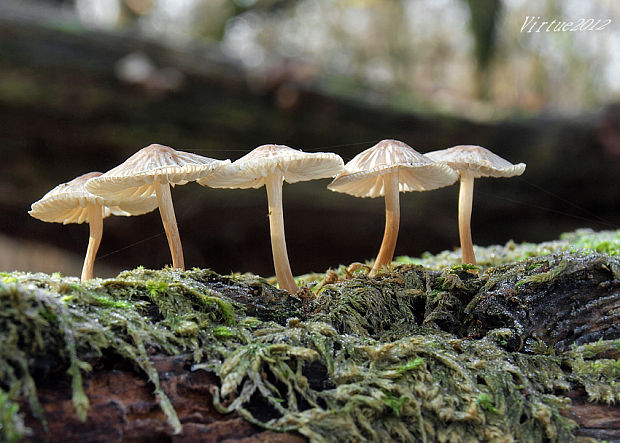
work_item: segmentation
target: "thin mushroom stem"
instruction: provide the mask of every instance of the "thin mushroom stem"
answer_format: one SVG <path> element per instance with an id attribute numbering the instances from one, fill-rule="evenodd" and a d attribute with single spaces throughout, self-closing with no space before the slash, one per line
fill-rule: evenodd
<path id="1" fill-rule="evenodd" d="M 163 184 L 156 180 L 154 185 L 160 213 L 167 238 L 173 262 L 172 267 L 185 270 L 183 252 L 172 200 L 169 183 Z"/>
<path id="2" fill-rule="evenodd" d="M 458 215 L 459 231 L 462 253 L 462 263 L 475 265 L 476 261 L 473 246 L 471 231 L 471 219 L 474 185 L 474 175 L 468 171 L 461 171 L 460 176 L 459 207 Z"/>
<path id="3" fill-rule="evenodd" d="M 265 186 L 267 191 L 271 242 L 273 259 L 276 276 L 279 286 L 292 294 L 300 290 L 293 277 L 288 257 L 285 238 L 284 223 L 282 207 L 282 195 L 283 173 L 278 169 L 273 174 L 267 177 Z"/>
<path id="4" fill-rule="evenodd" d="M 81 274 L 81 281 L 86 281 L 92 279 L 94 274 L 94 263 L 97 252 L 101 242 L 103 227 L 103 207 L 95 204 L 89 204 L 87 208 L 89 225 L 89 239 L 88 246 Z"/>
<path id="5" fill-rule="evenodd" d="M 398 172 L 397 170 L 385 175 L 384 176 L 384 191 L 386 215 L 384 235 L 380 249 L 374 264 L 368 275 L 373 278 L 381 267 L 390 264 L 393 258 L 399 230 L 400 213 L 399 196 L 399 183 Z"/>

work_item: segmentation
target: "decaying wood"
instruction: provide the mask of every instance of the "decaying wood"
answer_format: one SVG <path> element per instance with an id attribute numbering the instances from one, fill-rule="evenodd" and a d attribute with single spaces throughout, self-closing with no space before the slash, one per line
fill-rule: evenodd
<path id="1" fill-rule="evenodd" d="M 30 441 L 47 442 L 67 440 L 118 442 L 122 441 L 221 442 L 235 442 L 299 443 L 307 440 L 298 434 L 266 431 L 249 423 L 235 414 L 224 415 L 217 412 L 212 404 L 211 388 L 218 385 L 217 377 L 209 375 L 203 371 L 190 372 L 190 356 L 152 356 L 161 378 L 164 389 L 169 396 L 183 424 L 183 433 L 175 436 L 152 393 L 152 388 L 143 376 L 137 374 L 129 368 L 111 369 L 96 371 L 86 384 L 85 391 L 91 402 L 87 421 L 83 423 L 76 418 L 71 399 L 71 391 L 68 384 L 43 386 L 39 388 L 41 402 L 45 409 L 49 428 L 46 432 L 39 421 L 29 416 L 26 424 L 34 430 Z M 572 405 L 565 415 L 575 421 L 580 428 L 576 434 L 611 442 L 620 440 L 620 407 L 590 403 L 584 390 L 576 390 L 565 394 L 572 400 Z"/>
<path id="2" fill-rule="evenodd" d="M 86 422 L 80 422 L 75 415 L 71 397 L 71 390 L 69 384 L 58 384 L 53 380 L 39 387 L 40 398 L 48 423 L 48 430 L 44 429 L 40 421 L 31 416 L 27 417 L 26 424 L 34 430 L 30 441 L 44 442 L 67 441 L 104 441 L 109 443 L 125 441 L 142 442 L 164 441 L 177 442 L 221 442 L 230 441 L 240 442 L 297 443 L 305 441 L 303 437 L 290 433 L 284 434 L 267 431 L 251 424 L 235 414 L 223 415 L 216 411 L 210 391 L 212 387 L 218 385 L 218 378 L 203 371 L 191 372 L 190 367 L 191 356 L 183 355 L 170 357 L 154 355 L 152 359 L 161 379 L 162 384 L 183 424 L 183 433 L 175 435 L 157 401 L 147 380 L 129 367 L 106 368 L 94 371 L 84 387 L 91 403 Z"/>
<path id="3" fill-rule="evenodd" d="M 616 442 L 620 441 L 620 406 L 614 406 L 592 403 L 587 400 L 587 396 L 584 390 L 580 389 L 565 394 L 570 398 L 572 403 L 570 408 L 565 415 L 579 424 L 578 435 L 595 438 L 601 440 L 611 442 Z"/>
<path id="4" fill-rule="evenodd" d="M 552 352 L 562 352 L 574 344 L 619 338 L 620 292 L 619 259 L 597 254 L 574 257 L 567 253 L 553 256 L 540 257 L 514 265 L 493 269 L 480 276 L 460 269 L 444 275 L 414 267 L 395 271 L 403 274 L 383 275 L 367 283 L 380 291 L 382 285 L 396 285 L 402 291 L 412 291 L 421 283 L 433 290 L 453 290 L 457 297 L 471 291 L 469 307 L 454 304 L 454 317 L 464 320 L 464 327 L 457 335 L 470 334 L 468 339 L 478 339 L 494 328 L 509 328 L 520 338 L 505 346 L 516 352 L 532 353 L 536 343 L 543 343 Z M 216 376 L 202 370 L 192 371 L 192 355 L 169 356 L 154 354 L 151 358 L 160 378 L 163 389 L 169 397 L 183 425 L 183 433 L 174 436 L 146 378 L 120 360 L 112 361 L 101 359 L 86 382 L 85 391 L 91 403 L 86 422 L 82 423 L 77 419 L 71 400 L 71 390 L 67 380 L 37 380 L 40 398 L 49 424 L 48 432 L 34 417 L 27 417 L 27 425 L 33 428 L 32 441 L 57 441 L 63 439 L 79 439 L 89 441 L 238 441 L 303 442 L 305 438 L 293 433 L 280 434 L 263 430 L 250 424 L 236 414 L 223 415 L 214 408 L 212 391 L 221 382 Z M 574 435 L 610 441 L 620 441 L 620 405 L 591 403 L 585 390 L 577 387 L 561 395 L 571 399 L 571 406 L 562 413 L 580 425 Z M 217 282 L 220 288 L 232 296 L 234 291 L 239 292 L 238 302 L 250 305 L 249 292 Z M 257 297 L 276 300 L 284 293 L 254 291 Z M 614 354 L 600 357 L 620 359 L 620 351 L 610 351 Z M 434 305 L 429 305 L 426 317 L 433 313 Z M 340 287 L 345 289 L 349 283 L 345 280 Z M 386 328 L 391 327 L 388 320 L 384 322 Z M 318 376 L 325 378 L 326 374 L 317 372 Z M 369 315 L 362 306 L 362 315 Z"/>
<path id="5" fill-rule="evenodd" d="M 540 340 L 559 351 L 566 351 L 573 343 L 581 344 L 604 339 L 614 339 L 620 337 L 620 281 L 617 261 L 601 255 L 592 255 L 584 258 L 576 259 L 559 256 L 523 264 L 518 274 L 513 273 L 489 282 L 483 287 L 469 307 L 472 332 L 479 324 L 485 332 L 495 327 L 508 327 L 517 331 L 525 348 L 533 341 Z M 495 272 L 501 276 L 502 268 Z M 528 264 L 533 270 L 526 271 Z"/>

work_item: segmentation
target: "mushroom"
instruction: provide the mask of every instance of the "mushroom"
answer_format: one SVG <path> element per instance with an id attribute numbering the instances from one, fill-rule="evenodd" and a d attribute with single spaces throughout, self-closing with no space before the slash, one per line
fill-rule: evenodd
<path id="1" fill-rule="evenodd" d="M 218 188 L 258 188 L 264 185 L 267 192 L 272 252 L 276 277 L 280 287 L 292 293 L 299 289 L 293 277 L 290 266 L 286 246 L 282 205 L 282 191 L 283 181 L 290 183 L 322 178 L 332 177 L 342 170 L 343 162 L 338 155 L 331 153 L 307 153 L 282 145 L 269 144 L 260 146 L 231 164 L 204 178 L 198 180 L 198 184 Z"/>
<path id="2" fill-rule="evenodd" d="M 194 181 L 211 173 L 217 169 L 230 163 L 229 160 L 222 161 L 208 158 L 194 154 L 175 150 L 170 147 L 157 144 L 152 144 L 140 150 L 121 164 L 100 176 L 89 180 L 85 185 L 87 190 L 94 194 L 107 198 L 122 201 L 130 201 L 155 194 L 172 257 L 173 267 L 183 270 L 185 268 L 182 247 L 170 191 L 170 186 L 185 184 L 190 181 Z"/>
<path id="3" fill-rule="evenodd" d="M 359 154 L 346 164 L 343 172 L 338 175 L 328 186 L 330 190 L 349 194 L 358 197 L 385 197 L 386 220 L 383 240 L 374 264 L 368 275 L 373 278 L 381 267 L 391 263 L 393 256 L 398 236 L 400 215 L 399 192 L 430 190 L 449 185 L 455 182 L 458 177 L 457 173 L 445 165 L 437 164 L 416 151 L 405 143 L 395 140 L 384 140 Z"/>
<path id="4" fill-rule="evenodd" d="M 471 233 L 471 219 L 474 184 L 474 178 L 487 177 L 508 177 L 521 175 L 527 166 L 523 163 L 513 164 L 482 147 L 473 145 L 459 145 L 447 149 L 430 152 L 424 155 L 437 162 L 445 164 L 456 170 L 460 176 L 459 207 L 458 213 L 459 233 L 461 244 L 463 264 L 476 264 Z"/>
<path id="5" fill-rule="evenodd" d="M 59 185 L 47 193 L 38 201 L 32 204 L 29 213 L 32 217 L 48 222 L 57 222 L 65 224 L 88 222 L 90 231 L 89 241 L 80 279 L 85 281 L 93 278 L 94 261 L 101 241 L 103 228 L 103 219 L 111 214 L 124 216 L 139 215 L 152 211 L 157 205 L 156 199 L 152 197 L 138 199 L 134 202 L 123 203 L 115 201 L 110 201 L 90 193 L 83 187 L 90 178 L 101 176 L 102 172 L 92 172 L 80 176 L 68 182 Z"/>

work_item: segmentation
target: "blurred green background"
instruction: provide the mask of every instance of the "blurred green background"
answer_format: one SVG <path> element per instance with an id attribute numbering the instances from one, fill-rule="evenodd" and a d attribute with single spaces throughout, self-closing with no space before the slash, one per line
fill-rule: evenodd
<path id="1" fill-rule="evenodd" d="M 144 146 L 156 142 L 217 159 L 237 159 L 258 145 L 276 142 L 307 151 L 335 151 L 346 161 L 385 137 L 402 140 L 422 153 L 458 144 L 479 144 L 512 161 L 529 165 L 521 178 L 477 180 L 472 233 L 476 244 L 547 240 L 575 228 L 616 229 L 620 224 L 620 3 L 614 0 L 590 2 L 571 0 L 106 0 L 41 1 L 2 0 L 0 10 L 0 270 L 24 269 L 78 275 L 89 235 L 86 225 L 48 224 L 27 216 L 30 205 L 53 187 L 89 171 L 107 171 Z M 191 183 L 172 190 L 187 266 L 209 267 L 221 273 L 236 271 L 272 275 L 265 190 L 218 190 Z M 383 232 L 383 200 L 356 198 L 327 191 L 328 179 L 284 186 L 284 208 L 288 247 L 293 273 L 301 274 L 375 257 Z M 396 255 L 414 255 L 458 247 L 456 212 L 458 186 L 428 192 L 401 194 L 401 230 Z M 171 261 L 158 212 L 138 217 L 108 217 L 94 273 L 102 276 L 139 265 L 159 268 Z M 585 29 L 572 32 L 553 31 L 555 27 L 523 26 L 530 23 L 571 21 Z"/>

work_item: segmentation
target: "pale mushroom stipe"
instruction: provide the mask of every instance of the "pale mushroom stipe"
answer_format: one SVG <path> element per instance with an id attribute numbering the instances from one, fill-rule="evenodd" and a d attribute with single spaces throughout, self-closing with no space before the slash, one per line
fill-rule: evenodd
<path id="1" fill-rule="evenodd" d="M 121 201 L 129 201 L 151 195 L 156 196 L 162 220 L 172 257 L 172 266 L 179 269 L 185 269 L 182 246 L 179 233 L 170 190 L 170 186 L 182 185 L 206 176 L 219 168 L 230 164 L 229 160 L 222 161 L 208 158 L 194 154 L 175 150 L 170 147 L 157 144 L 152 144 L 142 149 L 130 157 L 123 163 L 100 176 L 89 180 L 86 184 L 86 189 L 94 194 Z"/>
<path id="2" fill-rule="evenodd" d="M 137 199 L 132 202 L 122 202 L 110 200 L 92 194 L 85 189 L 84 185 L 89 179 L 101 176 L 102 172 L 92 172 L 80 176 L 68 182 L 59 185 L 47 193 L 38 201 L 32 204 L 29 213 L 32 217 L 48 222 L 56 222 L 65 224 L 89 222 L 89 241 L 80 279 L 84 281 L 94 278 L 94 261 L 101 242 L 103 227 L 103 218 L 112 215 L 130 216 L 148 213 L 157 207 L 157 200 L 153 197 L 148 197 Z"/>
<path id="3" fill-rule="evenodd" d="M 461 244 L 463 264 L 476 264 L 471 233 L 471 220 L 474 184 L 474 179 L 482 177 L 508 177 L 521 175 L 527 166 L 523 163 L 514 165 L 483 147 L 472 145 L 459 145 L 447 149 L 430 152 L 425 155 L 437 162 L 445 164 L 458 171 L 460 178 L 460 183 L 458 217 L 459 233 Z"/>
<path id="4" fill-rule="evenodd" d="M 282 204 L 282 190 L 283 182 L 294 183 L 302 181 L 332 177 L 341 171 L 343 167 L 343 161 L 338 155 L 331 153 L 308 153 L 282 145 L 269 144 L 260 146 L 231 164 L 204 178 L 198 180 L 198 184 L 218 188 L 257 188 L 265 186 L 267 191 L 271 241 L 273 260 L 277 280 L 280 287 L 292 293 L 296 293 L 299 289 L 294 279 L 290 266 L 286 245 Z"/>
<path id="5" fill-rule="evenodd" d="M 438 164 L 419 153 L 405 143 L 395 140 L 384 140 L 364 151 L 353 158 L 328 186 L 330 190 L 349 194 L 358 197 L 385 197 L 386 220 L 383 240 L 374 264 L 368 276 L 373 277 L 383 267 L 391 263 L 395 249 L 399 230 L 400 212 L 399 192 L 418 191 L 430 190 L 453 184 L 458 179 L 458 174 L 453 170 L 445 165 Z"/>

